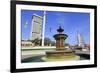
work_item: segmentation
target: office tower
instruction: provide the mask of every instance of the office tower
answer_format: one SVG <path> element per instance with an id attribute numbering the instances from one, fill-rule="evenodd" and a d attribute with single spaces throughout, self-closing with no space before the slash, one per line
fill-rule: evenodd
<path id="1" fill-rule="evenodd" d="M 40 16 L 36 14 L 35 13 L 32 17 L 32 22 L 31 35 L 30 40 L 41 39 L 42 37 L 42 24 L 43 18 Z"/>
<path id="2" fill-rule="evenodd" d="M 78 40 L 78 46 L 82 47 L 83 49 L 85 46 L 84 41 L 82 36 L 79 32 L 77 36 Z"/>

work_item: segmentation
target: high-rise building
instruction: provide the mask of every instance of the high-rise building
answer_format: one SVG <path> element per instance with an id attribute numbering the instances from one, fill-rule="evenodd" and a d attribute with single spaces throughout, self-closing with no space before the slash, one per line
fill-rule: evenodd
<path id="1" fill-rule="evenodd" d="M 79 46 L 83 48 L 85 47 L 85 44 L 82 36 L 79 32 L 77 36 L 78 42 L 78 46 Z"/>
<path id="2" fill-rule="evenodd" d="M 43 17 L 40 16 L 36 14 L 35 13 L 32 17 L 32 22 L 31 35 L 30 40 L 34 40 L 38 38 L 39 39 L 43 38 L 42 37 L 42 27 Z"/>

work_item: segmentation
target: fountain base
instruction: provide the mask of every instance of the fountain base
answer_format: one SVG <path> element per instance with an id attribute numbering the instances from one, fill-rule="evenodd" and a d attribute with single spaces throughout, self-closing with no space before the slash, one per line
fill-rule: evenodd
<path id="1" fill-rule="evenodd" d="M 52 51 L 46 52 L 46 56 L 41 58 L 43 59 L 41 60 L 48 61 L 57 61 L 70 60 L 79 60 L 81 58 L 79 56 L 75 55 L 75 51 L 69 50 L 65 50 L 61 51 Z"/>

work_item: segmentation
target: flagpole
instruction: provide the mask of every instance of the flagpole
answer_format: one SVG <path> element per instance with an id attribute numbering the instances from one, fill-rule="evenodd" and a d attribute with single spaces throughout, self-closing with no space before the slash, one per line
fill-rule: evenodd
<path id="1" fill-rule="evenodd" d="M 42 46 L 44 46 L 44 39 L 45 29 L 45 25 L 46 15 L 46 11 L 44 11 L 43 22 L 43 28 L 42 39 Z"/>

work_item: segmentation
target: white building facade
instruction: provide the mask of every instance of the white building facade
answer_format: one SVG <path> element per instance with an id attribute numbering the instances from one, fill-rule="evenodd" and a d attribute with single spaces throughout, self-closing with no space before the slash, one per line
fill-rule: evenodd
<path id="1" fill-rule="evenodd" d="M 34 14 L 32 17 L 32 24 L 31 33 L 30 40 L 41 39 L 42 37 L 42 28 L 43 18 L 41 16 Z"/>
<path id="2" fill-rule="evenodd" d="M 85 45 L 82 35 L 78 33 L 77 38 L 78 36 L 78 46 L 82 47 L 83 49 L 85 46 Z"/>

